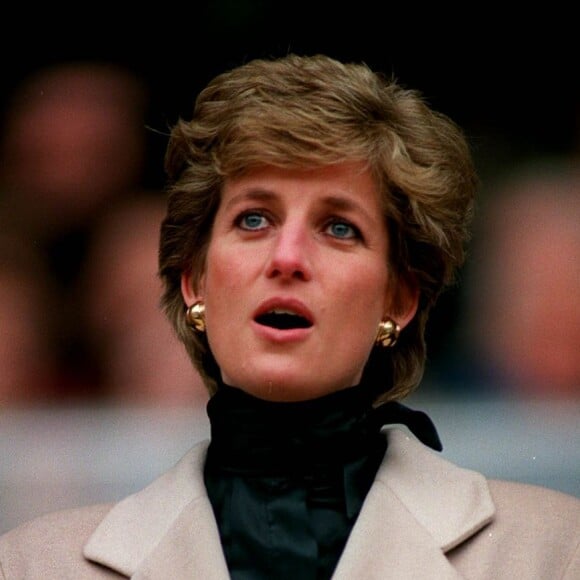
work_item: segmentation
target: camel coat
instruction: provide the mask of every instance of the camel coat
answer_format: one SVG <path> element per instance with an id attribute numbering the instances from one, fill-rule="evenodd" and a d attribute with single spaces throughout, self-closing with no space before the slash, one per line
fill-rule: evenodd
<path id="1" fill-rule="evenodd" d="M 389 441 L 388 449 L 336 569 L 333 580 L 423 580 L 479 579 L 492 580 L 580 580 L 580 499 L 557 492 L 529 485 L 487 480 L 478 473 L 455 466 L 400 429 L 389 428 L 384 431 Z M 5 580 L 85 580 L 131 578 L 135 580 L 227 580 L 228 572 L 220 544 L 219 534 L 203 482 L 203 465 L 208 442 L 203 442 L 194 447 L 177 465 L 146 488 L 114 505 L 101 505 L 53 513 L 18 527 L 0 537 L 0 579 Z"/>

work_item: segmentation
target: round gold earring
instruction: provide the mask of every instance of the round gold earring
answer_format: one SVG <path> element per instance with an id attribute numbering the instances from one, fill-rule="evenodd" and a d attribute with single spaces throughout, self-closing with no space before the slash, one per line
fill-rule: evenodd
<path id="1" fill-rule="evenodd" d="M 186 322 L 195 330 L 202 333 L 206 331 L 205 318 L 205 306 L 202 301 L 198 301 L 186 308 Z"/>
<path id="2" fill-rule="evenodd" d="M 393 347 L 396 343 L 402 328 L 393 320 L 388 317 L 386 320 L 380 322 L 376 339 L 376 342 L 383 347 Z"/>

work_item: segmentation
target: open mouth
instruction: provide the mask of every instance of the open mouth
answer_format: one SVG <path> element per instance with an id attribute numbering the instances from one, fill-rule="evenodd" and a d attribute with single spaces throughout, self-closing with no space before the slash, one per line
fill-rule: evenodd
<path id="1" fill-rule="evenodd" d="M 312 322 L 302 316 L 287 310 L 272 310 L 260 315 L 256 318 L 256 322 L 262 325 L 281 330 L 287 330 L 301 328 L 309 328 L 312 326 Z"/>

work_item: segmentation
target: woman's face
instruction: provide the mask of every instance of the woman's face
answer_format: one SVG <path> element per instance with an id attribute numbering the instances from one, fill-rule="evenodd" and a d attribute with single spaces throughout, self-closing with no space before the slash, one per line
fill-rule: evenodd
<path id="1" fill-rule="evenodd" d="M 221 369 L 223 381 L 261 398 L 277 401 L 307 400 L 358 384 L 376 336 L 378 324 L 387 315 L 392 315 L 402 326 L 405 322 L 391 310 L 393 288 L 387 265 L 388 238 L 378 191 L 371 174 L 360 165 L 347 163 L 310 171 L 263 168 L 226 182 L 212 232 L 205 269 L 196 294 L 190 277 L 183 276 L 182 291 L 188 305 L 201 298 L 205 303 L 207 335 L 211 349 Z M 415 311 L 412 307 L 407 315 L 410 320 Z"/>

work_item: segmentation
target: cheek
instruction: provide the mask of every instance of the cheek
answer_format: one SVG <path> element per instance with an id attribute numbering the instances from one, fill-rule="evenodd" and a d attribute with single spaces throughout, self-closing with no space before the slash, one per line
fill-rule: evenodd
<path id="1" fill-rule="evenodd" d="M 234 285 L 239 278 L 240 274 L 240 265 L 236 264 L 236 260 L 231 258 L 229 253 L 222 251 L 220 247 L 210 246 L 208 251 L 205 274 L 205 287 L 208 299 L 211 299 L 212 295 L 222 292 L 225 288 Z"/>
<path id="2" fill-rule="evenodd" d="M 374 269 L 366 272 L 358 272 L 358 276 L 346 276 L 342 285 L 343 291 L 338 294 L 328 291 L 326 296 L 334 294 L 337 298 L 336 309 L 331 313 L 334 321 L 329 327 L 335 346 L 339 349 L 346 360 L 367 355 L 374 342 L 380 322 L 387 312 L 385 295 L 387 287 L 387 276 Z M 347 328 L 349 332 L 344 332 Z"/>
<path id="3" fill-rule="evenodd" d="M 362 311 L 361 315 L 381 318 L 385 313 L 386 306 L 389 302 L 388 298 L 391 293 L 389 290 L 389 278 L 385 266 L 374 265 L 349 276 L 345 284 L 348 284 L 350 299 L 355 306 Z"/>

